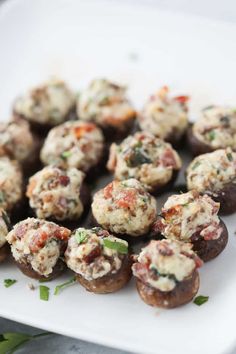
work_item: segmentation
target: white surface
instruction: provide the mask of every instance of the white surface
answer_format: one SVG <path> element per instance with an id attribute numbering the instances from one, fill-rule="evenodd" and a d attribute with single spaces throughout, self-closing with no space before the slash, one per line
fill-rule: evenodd
<path id="1" fill-rule="evenodd" d="M 193 102 L 192 107 L 192 119 L 196 116 L 199 108 L 207 103 L 236 103 L 235 86 L 235 71 L 236 53 L 235 46 L 236 26 L 159 12 L 151 7 L 122 5 L 88 1 L 41 1 L 20 0 L 12 1 L 0 10 L 0 76 L 1 80 L 0 115 L 7 118 L 10 105 L 15 96 L 30 85 L 52 74 L 57 74 L 69 80 L 74 87 L 80 88 L 95 76 L 109 76 L 129 83 L 131 96 L 139 108 L 148 94 L 163 84 L 169 84 L 177 93 L 191 93 Z M 137 352 L 165 354 L 170 352 L 194 354 L 199 352 L 213 354 L 228 353 L 235 342 L 234 324 L 236 280 L 235 271 L 235 215 L 224 219 L 229 227 L 231 240 L 225 252 L 215 260 L 204 266 L 201 272 L 201 294 L 210 296 L 209 302 L 200 308 L 192 304 L 175 310 L 167 311 L 156 310 L 143 304 L 134 290 L 133 284 L 115 295 L 101 296 L 89 294 L 79 287 L 73 287 L 47 303 L 40 301 L 37 292 L 28 291 L 26 286 L 29 281 L 13 268 L 7 265 L 0 269 L 0 282 L 7 277 L 19 279 L 18 283 L 8 290 L 1 286 L 0 300 L 8 305 L 0 308 L 0 315 L 32 325 L 76 337 Z M 139 58 L 135 61 L 130 60 L 130 53 L 137 53 Z M 62 278 L 54 283 L 61 283 Z"/>

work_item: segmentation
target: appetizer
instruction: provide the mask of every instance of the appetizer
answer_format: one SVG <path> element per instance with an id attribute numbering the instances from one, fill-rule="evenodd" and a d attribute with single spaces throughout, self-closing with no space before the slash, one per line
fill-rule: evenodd
<path id="1" fill-rule="evenodd" d="M 5 123 L 0 123 L 0 156 L 7 156 L 11 159 L 17 160 L 20 164 L 26 173 L 30 173 L 36 166 L 39 162 L 39 153 L 40 143 L 37 137 L 33 136 L 30 130 L 29 123 L 21 119 L 16 120 L 18 121 L 12 121 Z"/>
<path id="2" fill-rule="evenodd" d="M 142 184 L 134 178 L 122 181 L 114 181 L 110 183 L 104 188 L 95 193 L 92 205 L 92 210 L 93 216 L 97 223 L 109 231 L 119 235 L 128 235 L 136 237 L 144 235 L 148 233 L 152 224 L 155 220 L 157 212 L 157 208 L 155 198 L 150 195 Z"/>
<path id="3" fill-rule="evenodd" d="M 151 96 L 149 100 L 145 105 L 138 117 L 139 124 L 141 129 L 145 131 L 148 131 L 154 135 L 173 144 L 175 146 L 179 144 L 184 136 L 188 126 L 188 108 L 187 103 L 190 97 L 186 96 L 179 96 L 171 98 L 168 95 L 169 91 L 168 87 L 164 86 L 155 94 Z"/>
<path id="4" fill-rule="evenodd" d="M 72 122 L 67 122 L 52 129 L 49 133 L 46 139 L 40 154 L 42 162 L 46 165 L 56 165 L 65 168 L 74 167 L 86 172 L 90 171 L 91 169 L 100 164 L 104 153 L 104 140 L 103 135 L 100 129 L 96 127 L 93 123 L 88 123 L 76 121 Z"/>
<path id="5" fill-rule="evenodd" d="M 91 82 L 87 89 L 82 92 L 77 101 L 77 114 L 80 119 L 84 121 L 90 121 L 95 123 L 100 126 L 108 140 L 117 140 L 127 135 L 131 128 L 136 117 L 136 113 L 126 96 L 126 88 L 113 83 L 105 79 L 96 79 Z"/>
<path id="6" fill-rule="evenodd" d="M 121 181 L 130 178 L 135 178 L 143 184 L 150 193 L 154 193 L 161 192 L 165 189 L 169 188 L 173 185 L 182 164 L 179 155 L 169 144 L 147 132 L 138 132 L 132 136 L 127 137 L 120 145 L 113 143 L 110 149 L 110 155 L 107 167 L 109 170 L 114 172 L 114 178 Z"/>
<path id="7" fill-rule="evenodd" d="M 65 259 L 67 266 L 75 272 L 77 281 L 89 291 L 96 293 L 102 294 L 114 292 L 124 287 L 131 277 L 131 262 L 128 250 L 128 243 L 121 239 L 115 237 L 109 233 L 109 232 L 98 227 L 90 229 L 79 228 L 75 230 L 69 240 L 67 249 L 65 253 Z"/>
<path id="8" fill-rule="evenodd" d="M 220 203 L 220 211 L 224 214 L 229 214 L 236 211 L 236 152 L 234 152 L 229 148 L 225 149 L 222 149 L 196 157 L 190 164 L 187 169 L 187 184 L 188 190 L 194 189 L 203 194 L 207 194 L 212 197 L 212 199 Z"/>
<path id="9" fill-rule="evenodd" d="M 188 243 L 184 243 L 176 240 L 163 240 L 159 241 L 153 240 L 144 248 L 138 256 L 134 257 L 136 260 L 132 267 L 133 273 L 136 278 L 137 289 L 142 300 L 149 305 L 157 307 L 168 308 L 173 308 L 187 303 L 191 301 L 198 291 L 199 285 L 199 275 L 197 270 L 203 263 L 199 257 L 192 250 L 192 245 Z"/>
<path id="10" fill-rule="evenodd" d="M 26 194 L 29 199 L 30 206 L 34 211 L 37 218 L 44 219 L 49 219 L 57 221 L 68 220 L 79 220 L 89 200 L 87 189 L 83 182 L 85 174 L 75 168 L 68 168 L 67 170 L 63 170 L 57 167 L 51 166 L 47 166 L 38 172 L 30 178 Z"/>
<path id="11" fill-rule="evenodd" d="M 10 252 L 9 251 L 9 246 L 7 242 L 6 237 L 10 230 L 10 221 L 7 214 L 6 213 L 3 209 L 0 209 L 0 263 L 4 261 L 6 259 Z"/>
<path id="12" fill-rule="evenodd" d="M 19 164 L 16 160 L 11 160 L 7 157 L 0 157 L 0 207 L 8 212 L 13 212 L 19 210 L 22 205 L 23 197 L 23 178 L 21 169 Z"/>
<path id="13" fill-rule="evenodd" d="M 64 122 L 69 119 L 70 112 L 74 109 L 75 103 L 75 98 L 74 94 L 67 86 L 64 81 L 56 79 L 52 79 L 32 89 L 27 93 L 17 99 L 14 105 L 13 111 L 15 119 L 22 118 L 29 122 L 33 131 L 45 133 L 51 128 Z"/>
<path id="14" fill-rule="evenodd" d="M 40 280 L 50 280 L 55 278 L 61 274 L 65 269 L 65 265 L 61 258 L 65 251 L 68 239 L 70 237 L 71 231 L 52 222 L 47 221 L 34 218 L 28 218 L 16 224 L 8 234 L 6 238 L 11 247 L 12 255 L 18 267 L 26 276 Z"/>
<path id="15" fill-rule="evenodd" d="M 231 149 L 236 151 L 236 112 L 235 108 L 215 106 L 209 106 L 202 110 L 201 116 L 193 125 L 189 127 L 188 134 L 188 140 L 189 146 L 194 156 L 213 151 L 219 149 L 223 149 L 229 147 L 233 148 Z"/>
<path id="16" fill-rule="evenodd" d="M 207 195 L 201 195 L 196 191 L 194 190 L 189 192 L 178 195 L 173 195 L 168 198 L 162 209 L 160 218 L 154 223 L 153 228 L 156 232 L 160 232 L 165 238 L 170 239 L 177 240 L 185 242 L 189 242 L 193 244 L 193 249 L 204 262 L 208 261 L 214 258 L 224 250 L 228 240 L 228 232 L 224 223 L 217 215 L 220 207 L 220 203 L 215 202 Z"/>

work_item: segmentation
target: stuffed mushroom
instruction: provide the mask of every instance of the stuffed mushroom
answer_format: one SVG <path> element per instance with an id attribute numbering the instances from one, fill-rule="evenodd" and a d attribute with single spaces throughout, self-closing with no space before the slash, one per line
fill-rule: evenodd
<path id="1" fill-rule="evenodd" d="M 53 78 L 43 84 L 31 89 L 28 93 L 17 99 L 14 105 L 13 112 L 16 119 L 20 117 L 29 122 L 33 130 L 37 132 L 44 133 L 48 131 L 51 128 L 62 123 L 68 119 L 71 111 L 72 111 L 75 105 L 75 95 L 67 86 L 64 81 Z"/>
<path id="2" fill-rule="evenodd" d="M 142 184 L 134 178 L 122 181 L 113 181 L 101 190 L 95 193 L 92 205 L 92 212 L 96 222 L 104 228 L 115 234 L 126 236 L 127 235 L 135 237 L 141 236 L 148 233 L 156 217 L 157 209 L 155 198 L 150 195 Z"/>
<path id="3" fill-rule="evenodd" d="M 23 177 L 21 169 L 19 164 L 16 160 L 11 160 L 7 157 L 0 157 L 0 207 L 8 212 L 13 213 L 21 210 L 23 199 Z"/>
<path id="4" fill-rule="evenodd" d="M 151 96 L 149 100 L 145 105 L 143 109 L 140 113 L 138 117 L 139 124 L 141 129 L 149 132 L 156 136 L 173 144 L 174 145 L 179 145 L 184 136 L 188 126 L 188 107 L 187 103 L 190 97 L 186 96 L 178 96 L 172 98 L 168 96 L 169 91 L 168 87 L 164 86 L 155 94 Z"/>
<path id="5" fill-rule="evenodd" d="M 6 237 L 10 230 L 10 221 L 6 212 L 2 209 L 0 209 L 0 263 L 4 261 L 8 256 L 10 252 L 9 251 L 9 246 L 7 242 Z"/>
<path id="6" fill-rule="evenodd" d="M 225 149 L 222 149 L 196 157 L 187 168 L 187 184 L 188 190 L 194 189 L 203 194 L 207 194 L 212 197 L 212 199 L 220 203 L 220 211 L 224 214 L 229 214 L 236 211 L 236 152 L 234 152 L 229 148 Z"/>
<path id="7" fill-rule="evenodd" d="M 188 134 L 188 140 L 189 146 L 194 156 L 210 152 L 215 150 L 229 147 L 236 152 L 236 112 L 235 108 L 215 106 L 211 106 L 202 110 L 202 115 L 193 125 L 189 127 Z"/>
<path id="8" fill-rule="evenodd" d="M 162 192 L 173 184 L 182 165 L 181 160 L 177 152 L 169 144 L 147 132 L 138 132 L 132 136 L 127 137 L 120 145 L 113 143 L 110 149 L 110 157 L 107 166 L 110 171 L 114 171 L 114 177 L 118 180 L 124 180 L 130 178 L 135 178 L 141 182 L 147 189 L 151 193 Z"/>
<path id="9" fill-rule="evenodd" d="M 60 275 L 65 269 L 65 265 L 61 258 L 64 254 L 71 231 L 52 222 L 47 221 L 34 218 L 28 218 L 18 223 L 17 223 L 9 233 L 6 238 L 11 247 L 12 255 L 18 267 L 26 276 L 40 280 L 50 280 Z"/>
<path id="10" fill-rule="evenodd" d="M 27 122 L 22 119 L 18 119 L 17 121 L 11 121 L 7 123 L 0 123 L 0 156 L 7 156 L 11 159 L 18 161 L 26 173 L 29 173 L 33 171 L 39 162 L 39 156 L 40 142 L 38 138 L 32 135 L 28 122 Z"/>
<path id="11" fill-rule="evenodd" d="M 104 150 L 104 139 L 101 130 L 92 123 L 82 122 L 78 121 L 68 122 L 52 129 L 49 133 L 46 139 L 40 154 L 42 162 L 46 165 L 56 165 L 63 168 L 67 168 L 74 167 L 86 172 L 86 173 L 100 164 L 103 158 Z"/>
<path id="12" fill-rule="evenodd" d="M 133 273 L 136 278 L 137 289 L 142 300 L 149 305 L 164 308 L 173 308 L 187 303 L 191 301 L 198 291 L 199 285 L 199 275 L 197 269 L 202 265 L 202 261 L 192 250 L 192 245 L 191 244 L 173 240 L 162 240 L 160 241 L 152 240 L 147 246 L 143 248 L 140 254 L 134 258 L 136 260 L 132 267 Z"/>
<path id="13" fill-rule="evenodd" d="M 166 238 L 185 242 L 189 242 L 193 244 L 193 249 L 204 262 L 208 261 L 214 258 L 224 250 L 228 240 L 228 233 L 225 225 L 222 220 L 218 217 L 218 212 L 220 207 L 220 203 L 215 202 L 207 195 L 201 195 L 196 191 L 190 191 L 190 192 L 177 195 L 173 195 L 168 198 L 162 209 L 160 218 L 155 223 L 153 226 L 154 232 L 159 232 Z"/>
<path id="14" fill-rule="evenodd" d="M 26 194 L 29 199 L 30 206 L 34 211 L 37 218 L 44 219 L 49 219 L 57 221 L 79 220 L 88 204 L 89 198 L 88 190 L 84 184 L 84 173 L 74 168 L 68 168 L 67 170 L 63 170 L 57 167 L 51 166 L 47 166 L 30 178 Z"/>
<path id="15" fill-rule="evenodd" d="M 91 229 L 80 228 L 74 231 L 69 240 L 67 249 L 65 253 L 65 259 L 68 267 L 75 272 L 77 281 L 89 291 L 101 294 L 109 293 L 117 291 L 126 285 L 131 277 L 131 262 L 128 250 L 128 244 L 126 241 L 113 236 L 109 232 L 98 227 Z"/>
<path id="16" fill-rule="evenodd" d="M 100 126 L 108 140 L 116 140 L 125 136 L 130 130 L 136 117 L 136 113 L 126 96 L 126 88 L 113 83 L 105 79 L 97 79 L 92 81 L 87 89 L 82 92 L 77 101 L 77 114 L 80 120 L 93 122 Z"/>

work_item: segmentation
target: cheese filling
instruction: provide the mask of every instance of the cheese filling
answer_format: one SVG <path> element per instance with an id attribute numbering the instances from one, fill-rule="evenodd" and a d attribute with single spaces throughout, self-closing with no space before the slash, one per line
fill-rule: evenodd
<path id="1" fill-rule="evenodd" d="M 6 237 L 9 231 L 10 227 L 10 219 L 9 221 L 7 214 L 3 211 L 5 210 L 0 209 L 0 248 L 5 245 L 6 241 Z"/>
<path id="2" fill-rule="evenodd" d="M 164 185 L 170 181 L 173 175 L 173 171 L 176 171 L 180 169 L 182 164 L 178 153 L 167 143 L 147 132 L 139 132 L 132 136 L 127 137 L 120 145 L 113 143 L 110 149 L 110 157 L 107 166 L 109 170 L 114 171 L 115 178 L 118 180 L 124 180 L 130 178 L 135 178 L 141 182 L 150 191 L 154 190 L 156 186 L 160 186 Z"/>
<path id="3" fill-rule="evenodd" d="M 143 109 L 138 118 L 141 129 L 150 132 L 156 136 L 164 140 L 167 139 L 171 139 L 172 134 L 176 138 L 180 138 L 184 133 L 187 128 L 188 124 L 188 109 L 187 105 L 188 97 L 186 96 L 180 96 L 172 98 L 168 96 L 169 89 L 165 86 L 157 92 L 157 93 L 150 97 L 149 101 L 145 105 Z"/>
<path id="4" fill-rule="evenodd" d="M 46 165 L 52 164 L 63 168 L 74 167 L 86 172 L 92 167 L 100 162 L 103 154 L 104 146 L 104 139 L 101 130 L 91 123 L 86 123 L 78 121 L 67 122 L 52 129 L 49 133 L 40 154 L 42 162 Z"/>
<path id="5" fill-rule="evenodd" d="M 83 212 L 84 208 L 80 198 L 81 188 L 84 177 L 84 173 L 74 168 L 71 168 L 65 171 L 53 166 L 47 166 L 30 178 L 27 190 L 27 195 L 30 200 L 30 207 L 34 209 L 38 218 L 52 218 L 58 220 L 66 220 L 79 218 Z"/>
<path id="6" fill-rule="evenodd" d="M 21 97 L 17 99 L 14 109 L 16 113 L 23 116 L 30 121 L 36 122 L 42 124 L 57 125 L 65 121 L 69 112 L 75 104 L 75 98 L 74 94 L 66 85 L 63 81 L 56 79 L 52 79 L 40 86 L 32 89 L 30 92 Z"/>
<path id="7" fill-rule="evenodd" d="M 214 191 L 216 192 L 222 190 L 226 184 L 231 183 L 236 183 L 236 153 L 229 148 L 217 150 L 211 153 L 204 154 L 197 157 L 193 160 L 187 169 L 187 185 L 189 190 L 195 189 L 200 192 Z"/>
<path id="8" fill-rule="evenodd" d="M 196 121 L 193 126 L 193 133 L 198 140 L 210 146 L 215 149 L 231 147 L 232 149 L 236 149 L 236 108 L 224 107 L 212 106 L 206 108 L 202 111 L 202 115 L 199 120 Z"/>
<path id="9" fill-rule="evenodd" d="M 107 80 L 103 79 L 99 79 L 92 81 L 88 88 L 80 94 L 77 104 L 77 111 L 79 118 L 85 121 L 92 121 L 103 127 L 111 125 L 118 128 L 124 124 L 134 119 L 136 114 L 133 108 L 130 103 L 126 97 L 126 88 L 113 83 Z"/>
<path id="10" fill-rule="evenodd" d="M 10 160 L 8 157 L 1 157 L 0 160 L 0 208 L 1 208 L 7 211 L 11 211 L 18 202 L 20 202 L 23 196 L 23 178 L 21 170 L 18 162 Z"/>
<path id="11" fill-rule="evenodd" d="M 92 211 L 96 221 L 106 229 L 110 230 L 112 232 L 120 234 L 127 234 L 133 236 L 138 236 L 143 235 L 148 232 L 155 219 L 157 211 L 156 201 L 155 200 L 136 179 L 129 179 L 121 182 L 115 181 L 109 184 L 103 189 L 97 192 L 94 196 L 92 207 Z"/>
<path id="12" fill-rule="evenodd" d="M 159 230 L 166 238 L 189 242 L 194 241 L 200 238 L 204 238 L 206 240 L 214 240 L 219 238 L 223 231 L 220 225 L 220 220 L 217 214 L 219 210 L 220 204 L 213 201 L 209 196 L 205 195 L 201 196 L 197 191 L 191 191 L 190 192 L 178 195 L 174 195 L 170 196 L 162 208 L 161 219 L 158 221 L 156 226 Z"/>
<path id="13" fill-rule="evenodd" d="M 79 228 L 74 232 L 69 240 L 67 249 L 65 255 L 67 266 L 76 273 L 81 275 L 84 278 L 90 281 L 100 278 L 107 275 L 111 275 L 117 273 L 120 269 L 125 256 L 124 254 L 119 252 L 119 249 L 109 248 L 106 245 L 107 239 L 111 245 L 117 245 L 121 247 L 121 250 L 126 249 L 128 254 L 128 243 L 121 239 L 115 237 L 111 235 L 106 231 L 99 228 L 94 228 L 90 230 L 82 228 Z"/>
<path id="14" fill-rule="evenodd" d="M 195 270 L 202 265 L 202 262 L 196 254 L 191 250 L 192 246 L 191 244 L 172 240 L 162 240 L 160 241 L 152 240 L 147 246 L 143 248 L 132 268 L 134 276 L 136 277 L 146 284 L 154 288 L 164 292 L 172 291 L 178 283 L 190 278 Z"/>
<path id="15" fill-rule="evenodd" d="M 43 220 L 33 218 L 29 218 L 22 221 L 15 225 L 12 231 L 5 237 L 11 246 L 12 255 L 17 262 L 26 264 L 31 266 L 33 270 L 42 275 L 48 277 L 53 271 L 53 269 L 62 253 L 62 246 L 68 239 L 71 233 L 68 229 L 59 226 L 54 223 Z"/>

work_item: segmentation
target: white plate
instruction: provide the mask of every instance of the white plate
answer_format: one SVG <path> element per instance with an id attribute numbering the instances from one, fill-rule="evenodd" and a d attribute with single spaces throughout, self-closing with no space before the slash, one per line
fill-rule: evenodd
<path id="1" fill-rule="evenodd" d="M 130 94 L 136 105 L 140 107 L 149 94 L 163 84 L 167 84 L 177 93 L 186 93 L 192 96 L 191 116 L 194 120 L 201 106 L 213 103 L 236 104 L 235 77 L 236 50 L 235 46 L 236 26 L 214 22 L 198 18 L 160 12 L 153 8 L 139 5 L 133 6 L 116 2 L 104 2 L 61 0 L 14 0 L 6 2 L 0 9 L 0 119 L 8 119 L 12 100 L 31 85 L 41 81 L 52 75 L 58 75 L 70 82 L 73 87 L 80 89 L 92 78 L 102 76 L 113 78 L 129 84 Z M 48 302 L 39 301 L 38 291 L 27 290 L 28 279 L 22 275 L 12 266 L 7 264 L 0 267 L 0 315 L 15 320 L 63 334 L 139 353 L 178 354 L 186 353 L 191 354 L 217 354 L 228 353 L 236 342 L 235 324 L 236 302 L 236 248 L 234 216 L 225 218 L 230 234 L 230 241 L 224 253 L 215 260 L 205 265 L 201 271 L 201 287 L 199 293 L 210 296 L 209 302 L 201 307 L 192 304 L 173 310 L 166 311 L 153 309 L 144 304 L 139 298 L 132 283 L 125 289 L 115 294 L 103 296 L 87 293 L 83 288 L 75 286 L 65 291 L 59 296 L 52 296 Z M 7 289 L 2 286 L 3 278 L 18 278 L 17 284 Z M 50 284 L 50 288 L 64 280 L 60 279 Z"/>

